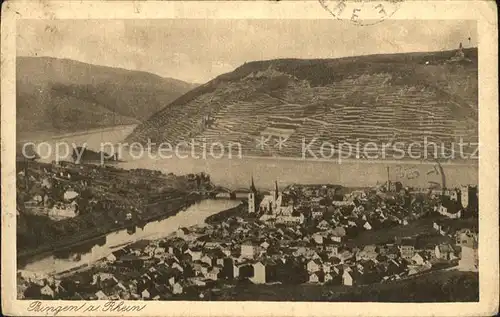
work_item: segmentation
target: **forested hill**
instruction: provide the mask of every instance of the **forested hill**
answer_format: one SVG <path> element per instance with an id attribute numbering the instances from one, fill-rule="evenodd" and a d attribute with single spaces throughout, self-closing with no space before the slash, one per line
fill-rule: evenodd
<path id="1" fill-rule="evenodd" d="M 173 78 L 163 78 L 151 73 L 94 65 L 67 59 L 60 59 L 48 57 L 17 57 L 16 65 L 17 69 L 16 81 L 17 99 L 17 131 L 77 131 L 123 124 L 136 124 L 146 119 L 155 112 L 163 108 L 180 96 L 196 86 Z"/>

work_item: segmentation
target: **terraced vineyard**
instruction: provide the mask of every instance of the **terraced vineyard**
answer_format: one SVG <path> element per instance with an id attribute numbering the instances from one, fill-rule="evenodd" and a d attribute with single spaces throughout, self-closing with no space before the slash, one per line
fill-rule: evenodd
<path id="1" fill-rule="evenodd" d="M 326 141 L 335 145 L 344 142 L 365 144 L 370 141 L 379 144 L 391 142 L 423 142 L 424 135 L 429 142 L 444 142 L 449 148 L 452 142 L 478 142 L 477 111 L 477 49 L 468 49 L 464 51 L 468 61 L 450 62 L 456 51 L 367 56 L 325 60 L 297 60 L 291 59 L 251 62 L 243 65 L 231 73 L 225 74 L 185 94 L 138 126 L 128 138 L 129 142 L 136 141 L 146 143 L 149 138 L 154 143 L 168 142 L 174 145 L 181 141 L 214 142 L 240 142 L 245 155 L 301 157 L 303 145 L 317 139 L 309 148 L 318 153 L 321 142 Z M 265 148 L 256 147 L 256 140 L 277 130 L 284 132 L 287 141 L 280 150 L 271 139 Z M 210 119 L 208 125 L 205 119 L 208 115 Z"/>

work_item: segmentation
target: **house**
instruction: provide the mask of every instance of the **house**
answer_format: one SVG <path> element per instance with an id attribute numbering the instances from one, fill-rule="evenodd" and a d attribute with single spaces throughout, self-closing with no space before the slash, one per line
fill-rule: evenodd
<path id="1" fill-rule="evenodd" d="M 395 245 L 391 244 L 387 245 L 380 245 L 378 246 L 378 250 L 379 254 L 388 258 L 389 259 L 396 259 L 400 254 L 399 248 Z"/>
<path id="2" fill-rule="evenodd" d="M 314 233 L 312 237 L 314 241 L 318 244 L 323 244 L 324 236 L 318 233 Z"/>
<path id="3" fill-rule="evenodd" d="M 322 220 L 317 226 L 317 228 L 322 230 L 326 230 L 331 227 L 330 226 L 330 225 L 326 220 Z"/>
<path id="4" fill-rule="evenodd" d="M 254 275 L 253 268 L 253 262 L 247 260 L 239 263 L 233 262 L 233 277 L 236 278 L 249 278 L 253 276 Z"/>
<path id="5" fill-rule="evenodd" d="M 161 247 L 153 245 L 148 245 L 143 251 L 151 257 L 156 256 L 154 257 L 158 257 L 163 254 L 164 254 L 166 250 L 165 249 L 164 247 Z"/>
<path id="6" fill-rule="evenodd" d="M 205 276 L 207 279 L 214 280 L 214 281 L 218 280 L 220 274 L 222 270 L 220 267 L 214 267 L 210 269 L 209 269 Z"/>
<path id="7" fill-rule="evenodd" d="M 458 264 L 459 266 L 459 270 L 465 271 L 469 271 L 478 272 L 478 246 L 477 241 L 472 241 L 471 243 L 465 244 L 461 246 L 461 256 Z"/>
<path id="8" fill-rule="evenodd" d="M 197 286 L 206 286 L 207 284 L 205 279 L 201 277 L 197 276 L 199 277 L 193 277 L 188 279 L 190 282 Z"/>
<path id="9" fill-rule="evenodd" d="M 42 295 L 43 295 L 47 296 L 51 298 L 54 298 L 55 294 L 55 291 L 48 285 L 46 285 L 40 289 L 41 296 Z"/>
<path id="10" fill-rule="evenodd" d="M 181 239 L 178 239 L 171 242 L 173 244 L 165 245 L 168 253 L 171 254 L 178 256 L 179 256 L 187 249 L 187 245 L 185 241 Z"/>
<path id="11" fill-rule="evenodd" d="M 201 266 L 199 270 L 203 275 L 207 275 L 209 270 L 211 266 L 211 265 L 208 264 L 204 262 L 201 262 Z"/>
<path id="12" fill-rule="evenodd" d="M 227 257 L 230 257 L 231 255 L 231 248 L 228 246 L 221 246 L 221 250 L 223 254 Z"/>
<path id="13" fill-rule="evenodd" d="M 337 272 L 333 271 L 332 272 L 326 273 L 325 272 L 324 278 L 324 282 L 327 283 L 336 283 L 338 282 L 340 277 Z"/>
<path id="14" fill-rule="evenodd" d="M 193 261 L 191 264 L 192 269 L 197 272 L 201 272 L 202 264 L 205 264 L 206 266 L 206 263 L 202 262 L 199 260 L 197 261 Z"/>
<path id="15" fill-rule="evenodd" d="M 171 264 L 171 267 L 174 269 L 176 269 L 181 272 L 184 272 L 184 268 L 177 262 L 175 262 Z"/>
<path id="16" fill-rule="evenodd" d="M 367 230 L 372 230 L 372 225 L 367 221 L 363 224 L 363 228 Z"/>
<path id="17" fill-rule="evenodd" d="M 343 263 L 351 260 L 354 256 L 354 255 L 351 251 L 347 250 L 343 250 L 343 251 L 338 253 L 337 256 L 341 261 Z"/>
<path id="18" fill-rule="evenodd" d="M 339 244 L 342 240 L 342 237 L 340 236 L 333 235 L 331 236 L 330 237 L 331 241 L 335 242 L 339 242 Z"/>
<path id="19" fill-rule="evenodd" d="M 366 245 L 363 249 L 362 251 L 361 251 L 356 254 L 356 258 L 358 261 L 361 260 L 374 260 L 377 258 L 378 254 L 376 245 Z"/>
<path id="20" fill-rule="evenodd" d="M 178 283 L 175 283 L 172 287 L 172 293 L 175 294 L 181 294 L 183 293 L 183 289 L 182 285 L 177 282 Z"/>
<path id="21" fill-rule="evenodd" d="M 168 283 L 171 287 L 172 286 L 178 281 L 176 281 L 176 277 L 174 276 L 173 276 L 168 279 Z"/>
<path id="22" fill-rule="evenodd" d="M 401 244 L 399 247 L 399 250 L 402 258 L 409 261 L 414 256 L 415 250 L 415 240 L 413 239 L 402 239 Z"/>
<path id="23" fill-rule="evenodd" d="M 318 272 L 311 273 L 309 276 L 309 282 L 312 283 L 321 283 L 325 282 L 325 273 L 321 271 L 316 271 Z"/>
<path id="24" fill-rule="evenodd" d="M 244 242 L 241 246 L 241 257 L 244 258 L 252 258 L 256 255 L 258 254 L 259 249 L 257 245 L 250 241 L 246 241 L 248 242 Z"/>
<path id="25" fill-rule="evenodd" d="M 313 210 L 311 214 L 313 218 L 321 218 L 323 215 L 323 211 L 320 209 L 317 209 Z"/>
<path id="26" fill-rule="evenodd" d="M 355 281 L 354 274 L 352 270 L 344 270 L 343 274 L 342 275 L 342 284 L 346 286 L 351 286 L 355 285 Z"/>
<path id="27" fill-rule="evenodd" d="M 435 246 L 435 254 L 436 258 L 444 260 L 451 260 L 455 258 L 456 258 L 454 252 L 453 248 L 451 245 L 447 244 L 440 244 Z"/>
<path id="28" fill-rule="evenodd" d="M 97 272 L 99 273 L 95 273 L 92 277 L 92 284 L 94 284 L 94 285 L 99 283 L 102 281 L 110 280 L 112 279 L 116 280 L 113 274 L 112 273 L 102 272 Z"/>
<path id="29" fill-rule="evenodd" d="M 197 261 L 201 259 L 202 255 L 202 251 L 201 248 L 195 247 L 191 248 L 188 248 L 185 252 L 185 254 L 187 254 L 191 256 L 191 260 L 193 261 Z"/>
<path id="30" fill-rule="evenodd" d="M 276 223 L 286 224 L 291 225 L 296 224 L 300 224 L 304 222 L 305 218 L 303 214 L 302 213 L 298 216 L 286 215 L 278 215 L 276 218 Z M 290 208 L 291 210 L 291 206 L 289 206 Z"/>
<path id="31" fill-rule="evenodd" d="M 186 238 L 190 233 L 191 232 L 187 229 L 188 228 L 183 227 L 179 228 L 176 232 L 176 236 L 185 240 Z"/>
<path id="32" fill-rule="evenodd" d="M 205 263 L 211 266 L 213 265 L 215 261 L 213 260 L 215 259 L 210 256 L 206 254 L 202 256 L 200 260 Z"/>
<path id="33" fill-rule="evenodd" d="M 411 260 L 417 265 L 424 265 L 428 259 L 426 255 L 422 252 L 417 252 L 419 253 L 415 253 Z"/>
<path id="34" fill-rule="evenodd" d="M 266 283 L 266 267 L 263 263 L 259 261 L 259 262 L 253 264 L 253 268 L 254 272 L 253 277 L 250 278 L 251 281 L 256 284 L 261 284 Z"/>
<path id="35" fill-rule="evenodd" d="M 339 255 L 338 254 L 339 245 L 331 243 L 326 245 L 325 246 L 325 250 L 331 254 L 329 255 L 335 256 Z"/>
<path id="36" fill-rule="evenodd" d="M 144 258 L 140 257 L 135 254 L 125 254 L 115 261 L 118 265 L 122 266 L 133 267 L 140 267 L 144 265 Z"/>
<path id="37" fill-rule="evenodd" d="M 308 272 L 316 272 L 320 270 L 322 266 L 322 264 L 320 260 L 318 259 L 314 259 L 309 261 L 306 266 Z"/>
<path id="38" fill-rule="evenodd" d="M 273 260 L 268 258 L 268 259 L 263 260 L 253 263 L 252 268 L 253 272 L 253 276 L 250 277 L 250 281 L 257 284 L 267 283 L 272 282 L 277 280 L 278 270 L 278 264 Z"/>
<path id="39" fill-rule="evenodd" d="M 152 299 L 155 300 L 167 299 L 171 297 L 171 292 L 166 285 L 160 284 L 156 284 L 154 287 L 154 291 L 151 293 L 156 294 Z"/>
<path id="40" fill-rule="evenodd" d="M 408 268 L 408 275 L 413 275 L 429 270 L 431 266 L 425 265 L 409 265 Z"/>
<path id="41" fill-rule="evenodd" d="M 98 300 L 108 300 L 108 296 L 106 294 L 105 295 L 103 291 L 99 290 L 99 291 L 95 293 L 95 297 L 96 296 Z"/>
<path id="42" fill-rule="evenodd" d="M 390 260 L 387 264 L 386 270 L 386 274 L 389 275 L 393 275 L 398 274 L 404 271 L 404 266 L 400 261 L 394 260 Z"/>
<path id="43" fill-rule="evenodd" d="M 331 272 L 332 264 L 331 262 L 325 261 L 322 264 L 322 268 L 323 272 L 327 273 Z"/>
<path id="44" fill-rule="evenodd" d="M 344 227 L 340 226 L 339 226 L 334 229 L 333 228 L 332 233 L 331 231 L 332 236 L 341 238 L 344 237 L 347 233 Z M 337 241 L 340 242 L 340 240 Z M 335 239 L 334 241 L 336 241 Z"/>
<path id="45" fill-rule="evenodd" d="M 457 231 L 455 235 L 456 246 L 457 245 L 472 245 L 476 240 L 477 242 L 477 235 L 470 230 L 468 229 L 462 229 L 458 231 Z"/>
<path id="46" fill-rule="evenodd" d="M 265 241 L 259 245 L 264 249 L 269 249 L 267 248 L 271 245 L 266 241 Z"/>
<path id="47" fill-rule="evenodd" d="M 151 297 L 151 295 L 148 289 L 144 289 L 141 293 L 141 298 L 144 299 L 150 299 Z"/>
<path id="48" fill-rule="evenodd" d="M 436 231 L 440 231 L 441 230 L 441 226 L 438 222 L 434 221 L 433 223 L 433 227 Z"/>
<path id="49" fill-rule="evenodd" d="M 74 199 L 80 195 L 76 192 L 72 190 L 67 190 L 63 195 L 64 200 L 69 201 Z"/>

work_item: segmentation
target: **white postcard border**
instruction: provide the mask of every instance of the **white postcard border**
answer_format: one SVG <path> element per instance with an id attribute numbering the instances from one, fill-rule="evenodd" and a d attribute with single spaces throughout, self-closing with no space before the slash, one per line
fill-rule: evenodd
<path id="1" fill-rule="evenodd" d="M 498 63 L 497 38 L 497 20 L 495 3 L 487 1 L 401 1 L 399 8 L 390 19 L 469 19 L 478 21 L 479 51 L 479 134 L 480 144 L 479 177 L 480 197 L 479 201 L 480 217 L 479 249 L 480 263 L 480 302 L 476 303 L 312 303 L 279 302 L 158 302 L 125 301 L 127 305 L 147 305 L 139 314 L 145 316 L 286 316 L 373 315 L 396 316 L 470 316 L 495 314 L 498 310 L 499 287 L 498 282 L 498 240 L 498 108 L 497 67 Z M 1 154 L 2 234 L 2 309 L 4 314 L 42 316 L 47 314 L 26 310 L 33 300 L 16 300 L 16 259 L 15 232 L 16 228 L 15 197 L 15 91 L 16 21 L 22 19 L 131 19 L 202 18 L 329 19 L 334 18 L 316 1 L 271 1 L 239 2 L 205 1 L 201 2 L 119 1 L 27 1 L 6 2 L 2 7 L 1 102 Z M 104 304 L 98 301 L 40 301 L 45 305 L 61 305 Z M 81 315 L 104 316 L 118 314 L 100 310 L 91 313 L 73 312 L 60 312 L 58 316 Z M 138 314 L 122 312 L 118 315 L 131 316 Z M 376 19 L 379 17 L 367 15 L 364 19 Z"/>

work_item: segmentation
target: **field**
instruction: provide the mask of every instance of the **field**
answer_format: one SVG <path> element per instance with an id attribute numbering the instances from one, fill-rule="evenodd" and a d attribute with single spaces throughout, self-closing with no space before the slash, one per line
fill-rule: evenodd
<path id="1" fill-rule="evenodd" d="M 435 217 L 430 218 L 423 218 L 409 222 L 407 226 L 399 225 L 394 227 L 377 230 L 363 231 L 355 237 L 349 240 L 349 243 L 359 246 L 371 244 L 381 244 L 390 241 L 394 241 L 394 237 L 408 237 L 420 234 L 438 235 L 438 241 L 443 242 L 449 239 L 443 237 L 433 229 L 433 221 L 439 218 Z"/>
<path id="2" fill-rule="evenodd" d="M 221 296 L 213 299 L 220 300 L 249 301 L 301 301 L 368 302 L 372 301 L 383 302 L 445 302 L 452 301 L 463 302 L 479 300 L 478 273 L 451 271 L 436 271 L 417 278 L 363 286 L 331 286 L 306 284 L 298 285 L 259 285 L 247 284 L 223 291 Z"/>

